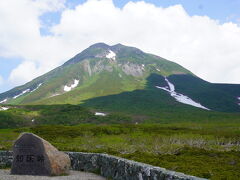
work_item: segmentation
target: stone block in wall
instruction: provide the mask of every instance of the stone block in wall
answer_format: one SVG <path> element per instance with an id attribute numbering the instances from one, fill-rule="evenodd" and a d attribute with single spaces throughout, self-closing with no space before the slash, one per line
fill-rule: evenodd
<path id="1" fill-rule="evenodd" d="M 10 168 L 13 160 L 13 152 L 11 151 L 0 151 L 0 168 Z"/>
<path id="2" fill-rule="evenodd" d="M 71 166 L 73 170 L 87 171 L 90 172 L 99 172 L 100 169 L 98 165 L 98 154 L 91 153 L 87 153 L 69 152 L 65 152 L 69 155 L 71 162 Z"/>

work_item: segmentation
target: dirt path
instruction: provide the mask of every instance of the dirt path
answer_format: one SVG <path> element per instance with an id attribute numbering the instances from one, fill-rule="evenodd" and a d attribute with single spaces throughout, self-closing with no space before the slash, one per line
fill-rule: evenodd
<path id="1" fill-rule="evenodd" d="M 10 175 L 10 170 L 6 170 L 0 169 L 0 180 L 107 180 L 103 177 L 99 176 L 92 173 L 83 172 L 79 171 L 70 171 L 70 175 L 68 176 L 54 176 L 56 177 L 41 176 L 17 175 Z"/>

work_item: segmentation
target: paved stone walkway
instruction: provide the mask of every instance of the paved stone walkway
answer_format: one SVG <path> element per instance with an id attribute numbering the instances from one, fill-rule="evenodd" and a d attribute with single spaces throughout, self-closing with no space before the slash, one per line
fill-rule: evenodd
<path id="1" fill-rule="evenodd" d="M 96 175 L 92 173 L 83 172 L 79 171 L 70 171 L 70 175 L 66 176 L 55 176 L 51 177 L 45 176 L 38 176 L 20 175 L 10 175 L 10 170 L 6 170 L 0 169 L 0 180 L 106 180 L 106 178 Z"/>

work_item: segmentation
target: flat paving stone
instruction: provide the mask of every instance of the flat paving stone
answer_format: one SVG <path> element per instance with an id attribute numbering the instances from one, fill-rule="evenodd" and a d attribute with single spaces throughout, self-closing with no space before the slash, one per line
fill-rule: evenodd
<path id="1" fill-rule="evenodd" d="M 21 175 L 10 175 L 10 170 L 6 169 L 0 169 L 0 180 L 106 180 L 106 178 L 100 176 L 92 173 L 77 171 L 70 171 L 70 174 L 67 176 L 50 176 L 52 177 L 46 176 L 39 176 Z"/>

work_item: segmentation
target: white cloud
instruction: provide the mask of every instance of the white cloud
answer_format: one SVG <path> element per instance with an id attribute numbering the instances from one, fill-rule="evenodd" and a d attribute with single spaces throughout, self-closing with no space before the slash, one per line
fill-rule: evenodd
<path id="1" fill-rule="evenodd" d="M 240 27 L 236 24 L 230 23 L 220 24 L 206 16 L 189 16 L 180 4 L 166 8 L 157 7 L 151 4 L 143 2 L 130 2 L 121 9 L 114 6 L 112 0 L 89 0 L 73 9 L 64 8 L 64 1 L 56 0 L 52 1 L 48 0 L 35 1 L 27 0 L 9 0 L 0 2 L 0 20 L 1 24 L 0 33 L 0 56 L 19 56 L 25 60 L 21 65 L 12 71 L 10 79 L 17 84 L 25 82 L 59 65 L 85 48 L 90 45 L 97 42 L 105 42 L 111 44 L 120 43 L 137 47 L 145 51 L 153 53 L 181 64 L 202 78 L 212 82 L 217 82 L 240 83 L 239 75 L 240 73 Z M 40 30 L 41 24 L 39 18 L 44 12 L 60 10 L 58 9 L 62 9 L 62 13 L 60 23 L 50 28 L 53 35 L 49 36 L 40 36 Z"/>
<path id="2" fill-rule="evenodd" d="M 39 17 L 46 12 L 52 11 L 56 11 L 64 7 L 64 0 L 20 0 L 10 0 L 6 1 L 0 1 L 0 37 L 0 56 L 5 57 L 18 57 L 24 60 L 17 68 L 13 70 L 10 76 L 10 83 L 17 85 L 19 85 L 26 82 L 26 80 L 30 80 L 35 77 L 50 70 L 60 64 L 66 57 L 59 53 L 58 43 L 54 38 L 50 37 L 41 36 L 40 32 L 41 24 Z M 32 69 L 26 69 L 29 67 L 29 63 L 31 63 L 32 67 L 36 67 L 37 73 L 32 73 Z"/>
<path id="3" fill-rule="evenodd" d="M 30 61 L 24 61 L 23 63 L 19 65 L 16 69 L 13 70 L 9 78 L 11 82 L 26 82 L 32 80 L 33 77 L 37 77 L 37 76 L 41 75 L 41 68 L 37 68 L 35 63 Z"/>

